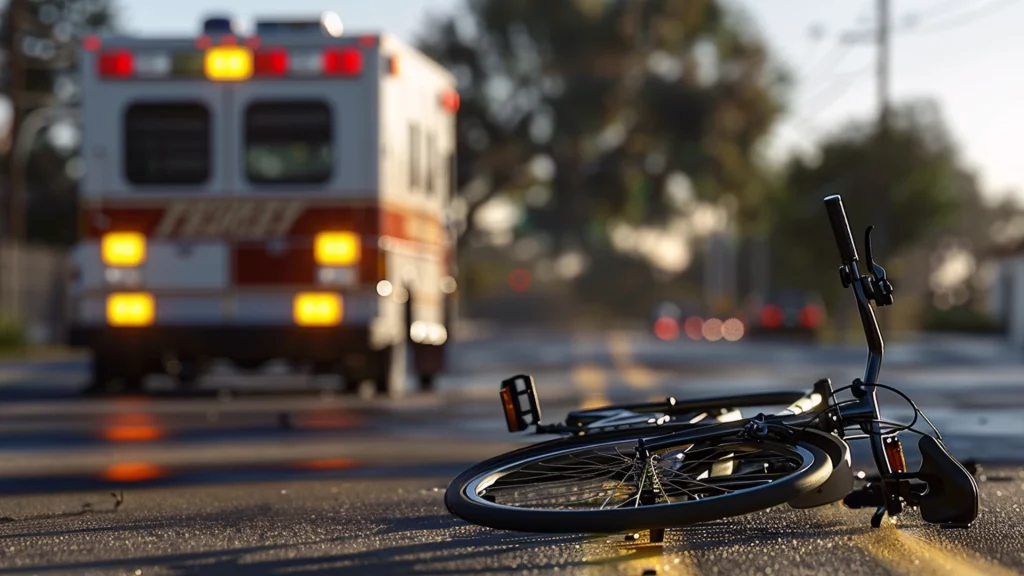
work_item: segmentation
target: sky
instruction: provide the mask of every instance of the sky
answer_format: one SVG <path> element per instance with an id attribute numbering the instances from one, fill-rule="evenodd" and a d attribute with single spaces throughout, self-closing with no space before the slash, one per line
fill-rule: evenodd
<path id="1" fill-rule="evenodd" d="M 891 94 L 894 102 L 923 98 L 935 99 L 960 146 L 965 164 L 979 173 L 984 192 L 998 197 L 1011 190 L 1024 201 L 1024 166 L 1013 136 L 1024 137 L 1024 75 L 1019 72 L 1024 56 L 1024 34 L 1019 33 L 1024 17 L 1024 0 L 891 0 L 893 23 Z M 874 118 L 877 108 L 874 67 L 876 52 L 872 43 L 849 44 L 839 41 L 843 32 L 872 29 L 877 0 L 726 0 L 750 13 L 777 58 L 796 75 L 797 85 L 791 94 L 790 113 L 776 128 L 769 141 L 771 154 L 778 159 L 792 150 L 807 150 L 817 139 L 850 120 Z M 285 0 L 173 0 L 120 0 L 123 27 L 133 35 L 195 34 L 211 6 L 251 23 L 256 16 L 289 16 L 317 14 L 326 8 L 340 13 L 349 31 L 388 31 L 411 41 L 429 14 L 456 10 L 462 0 Z"/>

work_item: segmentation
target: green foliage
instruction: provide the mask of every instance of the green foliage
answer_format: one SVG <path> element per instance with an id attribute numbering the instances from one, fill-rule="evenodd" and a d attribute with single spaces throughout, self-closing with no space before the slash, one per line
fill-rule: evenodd
<path id="1" fill-rule="evenodd" d="M 26 57 L 25 96 L 25 115 L 46 106 L 74 107 L 78 98 L 75 78 L 78 50 L 84 35 L 113 30 L 115 22 L 113 17 L 115 2 L 111 0 L 40 0 L 25 3 L 28 9 L 21 19 L 21 34 Z M 76 239 L 77 222 L 75 196 L 78 178 L 67 170 L 69 160 L 78 155 L 77 149 L 61 150 L 51 145 L 47 137 L 47 130 L 42 130 L 36 137 L 27 168 L 27 229 L 30 240 L 52 243 L 69 244 Z M 0 34 L 6 38 L 10 33 L 5 9 Z M 3 89 L 7 92 L 9 79 L 5 73 Z"/>
<path id="2" fill-rule="evenodd" d="M 19 349 L 24 346 L 26 339 L 25 330 L 23 324 L 15 319 L 0 315 L 0 351 L 7 351 Z"/>
<path id="3" fill-rule="evenodd" d="M 568 242 L 591 247 L 596 240 L 587 231 L 604 228 L 609 219 L 627 219 L 634 223 L 659 223 L 673 212 L 663 190 L 666 177 L 675 170 L 688 174 L 702 197 L 735 196 L 754 218 L 765 184 L 753 152 L 778 115 L 781 75 L 770 65 L 766 47 L 739 15 L 719 0 L 568 0 L 553 2 L 468 0 L 463 10 L 434 22 L 420 43 L 423 50 L 455 72 L 463 99 L 459 117 L 458 181 L 460 189 L 474 179 L 483 179 L 485 191 L 466 199 L 475 207 L 498 189 L 524 189 L 535 182 L 527 166 L 537 154 L 551 158 L 558 169 L 551 182 L 540 182 L 555 192 L 550 204 L 530 207 L 532 224 L 556 238 L 556 249 Z"/>
<path id="4" fill-rule="evenodd" d="M 927 331 L 985 334 L 1001 333 L 1005 329 L 1002 325 L 987 315 L 970 306 L 963 306 L 942 310 L 933 307 L 927 310 L 922 321 L 922 328 Z"/>
<path id="5" fill-rule="evenodd" d="M 769 204 L 772 215 L 772 247 L 775 278 L 788 287 L 818 288 L 833 308 L 840 293 L 835 270 L 838 265 L 838 256 L 822 201 L 827 194 L 842 194 L 858 249 L 862 251 L 865 228 L 870 224 L 878 227 L 873 237 L 877 257 L 882 264 L 948 224 L 963 200 L 955 152 L 933 107 L 917 103 L 894 111 L 892 127 L 885 140 L 880 140 L 869 125 L 854 125 L 822 143 L 820 159 L 817 163 L 795 158 L 786 171 L 785 186 L 775 191 Z"/>

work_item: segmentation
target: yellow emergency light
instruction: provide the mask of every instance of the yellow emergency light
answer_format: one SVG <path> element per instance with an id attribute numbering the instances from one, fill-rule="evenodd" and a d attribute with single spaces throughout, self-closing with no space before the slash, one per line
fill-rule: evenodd
<path id="1" fill-rule="evenodd" d="M 208 79 L 218 81 L 241 81 L 249 79 L 253 75 L 254 61 L 252 50 L 248 47 L 228 45 L 211 47 L 206 51 L 204 59 L 204 70 Z"/>
<path id="2" fill-rule="evenodd" d="M 146 239 L 143 234 L 136 232 L 111 232 L 104 235 L 101 240 L 101 253 L 103 262 L 108 266 L 117 267 L 135 267 L 144 263 L 146 259 Z"/>
<path id="3" fill-rule="evenodd" d="M 117 327 L 139 327 L 152 325 L 155 317 L 155 306 L 153 296 L 148 293 L 116 293 L 108 295 L 106 310 L 108 324 Z"/>
<path id="4" fill-rule="evenodd" d="M 343 306 L 341 296 L 336 293 L 311 293 L 300 293 L 295 296 L 293 310 L 294 321 L 297 325 L 305 327 L 322 327 L 335 326 L 341 323 L 343 312 Z"/>
<path id="5" fill-rule="evenodd" d="M 316 235 L 314 245 L 315 257 L 318 264 L 322 266 L 350 266 L 359 262 L 361 258 L 361 241 L 359 236 L 353 232 L 341 231 L 321 232 Z"/>

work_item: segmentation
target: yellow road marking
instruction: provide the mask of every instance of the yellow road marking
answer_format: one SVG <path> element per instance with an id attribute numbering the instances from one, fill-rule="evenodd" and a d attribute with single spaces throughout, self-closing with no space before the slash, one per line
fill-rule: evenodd
<path id="1" fill-rule="evenodd" d="M 594 364 L 573 365 L 571 376 L 574 386 L 583 396 L 581 409 L 589 409 L 607 406 L 610 402 L 607 396 L 607 375 L 604 369 Z"/>
<path id="2" fill-rule="evenodd" d="M 583 544 L 584 560 L 596 572 L 605 573 L 608 567 L 614 567 L 617 572 L 625 574 L 640 574 L 649 569 L 657 570 L 657 574 L 671 574 L 681 576 L 696 576 L 700 573 L 690 553 L 686 551 L 674 552 L 666 552 L 663 544 L 650 544 L 642 541 L 635 543 L 617 542 L 612 539 L 621 539 L 621 536 L 591 538 Z M 586 574 L 591 571 L 584 569 L 580 574 Z M 641 538 L 646 539 L 645 535 L 641 534 Z M 666 534 L 667 540 L 671 534 Z"/>
<path id="3" fill-rule="evenodd" d="M 626 384 L 632 388 L 642 390 L 649 390 L 657 386 L 657 378 L 654 372 L 643 366 L 635 364 L 632 357 L 632 345 L 628 336 L 621 332 L 611 332 L 607 338 L 607 345 L 616 369 L 620 372 Z"/>
<path id="4" fill-rule="evenodd" d="M 986 559 L 979 554 L 945 542 L 940 546 L 904 532 L 890 524 L 884 524 L 881 528 L 871 530 L 853 538 L 854 544 L 869 553 L 894 573 L 918 576 L 942 575 L 973 576 L 1020 576 L 1016 572 Z"/>

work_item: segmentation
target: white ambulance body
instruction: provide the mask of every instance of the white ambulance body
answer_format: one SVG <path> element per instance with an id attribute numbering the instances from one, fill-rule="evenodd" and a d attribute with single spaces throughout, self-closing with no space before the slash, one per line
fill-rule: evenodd
<path id="1" fill-rule="evenodd" d="M 340 375 L 350 389 L 369 379 L 391 396 L 402 392 L 407 374 L 406 354 L 412 350 L 412 372 L 427 389 L 442 369 L 450 303 L 455 287 L 451 238 L 446 221 L 453 183 L 457 97 L 453 76 L 418 51 L 387 35 L 330 35 L 320 26 L 260 24 L 252 36 L 240 37 L 221 21 L 208 21 L 203 34 L 183 39 L 89 38 L 82 57 L 84 179 L 80 187 L 81 239 L 75 250 L 77 277 L 73 285 L 71 343 L 94 351 L 94 386 L 99 390 L 139 390 L 144 375 L 166 371 L 190 385 L 212 359 L 228 359 L 247 369 L 278 358 Z"/>

